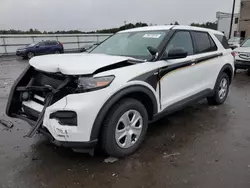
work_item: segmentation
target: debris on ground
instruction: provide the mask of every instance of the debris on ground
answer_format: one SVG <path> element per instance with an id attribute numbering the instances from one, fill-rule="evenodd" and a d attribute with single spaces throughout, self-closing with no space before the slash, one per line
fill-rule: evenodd
<path id="1" fill-rule="evenodd" d="M 174 133 L 171 137 L 172 140 L 174 140 L 176 136 Z"/>
<path id="2" fill-rule="evenodd" d="M 11 121 L 3 120 L 5 119 L 0 119 L 0 124 L 1 124 L 7 128 L 11 129 L 12 127 L 13 129 L 14 125 Z"/>
<path id="3" fill-rule="evenodd" d="M 33 156 L 31 160 L 34 161 L 35 161 L 39 160 L 38 156 Z"/>
<path id="4" fill-rule="evenodd" d="M 119 174 L 114 173 L 113 172 L 112 177 L 116 177 L 117 179 L 118 175 Z"/>
<path id="5" fill-rule="evenodd" d="M 105 159 L 104 162 L 107 163 L 113 163 L 119 160 L 118 159 L 118 158 L 113 157 L 109 157 Z"/>
<path id="6" fill-rule="evenodd" d="M 167 153 L 164 153 L 163 159 L 164 158 L 166 158 L 173 157 L 181 154 L 179 153 L 175 153 L 167 155 Z"/>
<path id="7" fill-rule="evenodd" d="M 217 110 L 219 108 L 216 106 L 210 106 L 209 109 L 212 110 Z"/>

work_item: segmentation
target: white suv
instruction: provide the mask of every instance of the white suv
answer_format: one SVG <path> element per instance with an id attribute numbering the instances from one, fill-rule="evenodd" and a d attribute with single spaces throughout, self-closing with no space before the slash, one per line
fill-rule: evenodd
<path id="1" fill-rule="evenodd" d="M 234 71 L 234 59 L 230 49 L 225 49 L 223 43 L 224 35 L 217 31 L 186 26 L 154 26 L 133 29 L 119 32 L 106 40 L 89 53 L 77 54 L 48 55 L 32 58 L 29 66 L 16 81 L 11 90 L 6 110 L 7 115 L 25 120 L 33 126 L 28 136 L 33 136 L 37 131 L 46 135 L 57 145 L 71 148 L 75 151 L 94 148 L 98 141 L 106 153 L 112 156 L 121 157 L 128 155 L 136 151 L 142 143 L 145 137 L 149 122 L 153 122 L 162 116 L 173 112 L 193 102 L 206 98 L 210 104 L 219 105 L 226 100 Z"/>

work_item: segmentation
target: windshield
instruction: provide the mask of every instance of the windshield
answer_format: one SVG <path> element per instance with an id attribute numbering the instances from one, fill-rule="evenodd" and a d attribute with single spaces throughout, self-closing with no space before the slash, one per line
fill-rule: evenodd
<path id="1" fill-rule="evenodd" d="M 147 59 L 151 57 L 150 53 L 147 49 L 148 45 L 154 48 L 158 48 L 158 47 L 163 40 L 166 35 L 167 35 L 168 31 L 141 31 L 139 32 L 134 32 L 118 33 L 114 35 L 102 43 L 94 49 L 91 53 L 96 53 L 112 55 L 127 56 L 136 58 Z"/>
<path id="2" fill-rule="evenodd" d="M 237 38 L 233 38 L 229 39 L 228 43 L 229 42 L 240 42 L 240 38 L 236 37 Z"/>
<path id="3" fill-rule="evenodd" d="M 247 39 L 242 45 L 242 47 L 250 47 L 250 39 Z"/>
<path id="4" fill-rule="evenodd" d="M 27 47 L 32 47 L 36 45 L 38 43 L 34 43 L 27 45 Z"/>

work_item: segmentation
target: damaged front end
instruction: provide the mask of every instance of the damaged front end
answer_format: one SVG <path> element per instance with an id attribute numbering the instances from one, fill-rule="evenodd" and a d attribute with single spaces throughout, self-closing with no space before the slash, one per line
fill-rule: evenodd
<path id="1" fill-rule="evenodd" d="M 69 94 L 74 93 L 77 87 L 76 77 L 72 76 L 63 75 L 59 73 L 50 73 L 39 71 L 30 66 L 29 65 L 17 79 L 11 89 L 6 109 L 6 114 L 11 117 L 18 118 L 27 121 L 33 127 L 27 135 L 27 137 L 32 137 L 42 126 L 45 111 L 47 107 L 55 103 L 61 99 Z"/>

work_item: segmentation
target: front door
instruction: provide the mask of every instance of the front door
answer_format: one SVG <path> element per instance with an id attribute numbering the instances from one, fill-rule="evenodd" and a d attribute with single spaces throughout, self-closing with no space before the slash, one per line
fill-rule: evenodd
<path id="1" fill-rule="evenodd" d="M 47 49 L 46 45 L 44 41 L 40 42 L 39 41 L 38 45 L 35 46 L 35 51 L 36 55 L 42 55 L 47 53 Z"/>
<path id="2" fill-rule="evenodd" d="M 173 37 L 167 45 L 166 50 L 166 54 L 171 49 L 181 48 L 188 52 L 188 56 L 182 59 L 168 60 L 166 62 L 166 67 L 162 67 L 160 70 L 161 104 L 163 110 L 173 104 L 184 103 L 199 97 L 205 96 L 207 94 L 213 89 L 216 78 L 219 70 L 218 69 L 220 65 L 218 59 L 222 54 L 218 50 L 216 45 L 209 33 L 205 32 L 195 31 L 177 31 Z"/>
<path id="3" fill-rule="evenodd" d="M 177 31 L 168 44 L 165 51 L 167 52 L 172 49 L 181 48 L 188 52 L 188 56 L 186 58 L 170 60 L 166 60 L 166 67 L 162 67 L 160 70 L 161 106 L 162 111 L 169 106 L 197 93 L 199 90 L 199 81 L 196 74 L 199 68 L 195 66 L 194 57 L 194 46 L 192 40 L 191 35 L 189 31 Z"/>

